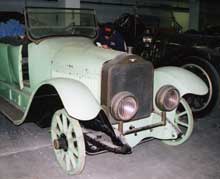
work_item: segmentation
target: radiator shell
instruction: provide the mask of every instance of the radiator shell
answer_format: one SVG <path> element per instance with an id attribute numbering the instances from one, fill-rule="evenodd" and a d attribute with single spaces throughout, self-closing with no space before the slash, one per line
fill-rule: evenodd
<path id="1" fill-rule="evenodd" d="M 136 98 L 138 102 L 139 108 L 136 114 L 132 120 L 136 120 L 142 118 L 149 117 L 153 109 L 153 67 L 151 63 L 147 61 L 136 55 L 123 54 L 114 59 L 107 62 L 103 65 L 102 75 L 101 92 L 101 104 L 105 106 L 107 113 L 111 120 L 111 121 L 115 121 L 112 116 L 110 107 L 111 105 L 111 101 L 114 95 L 122 91 L 127 91 L 133 93 Z"/>

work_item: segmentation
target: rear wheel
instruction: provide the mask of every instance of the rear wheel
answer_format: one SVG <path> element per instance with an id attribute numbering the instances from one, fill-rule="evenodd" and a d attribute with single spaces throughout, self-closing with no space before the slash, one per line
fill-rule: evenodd
<path id="1" fill-rule="evenodd" d="M 163 140 L 164 143 L 168 145 L 176 146 L 181 144 L 187 141 L 190 137 L 193 131 L 194 124 L 192 112 L 189 105 L 188 105 L 187 101 L 183 98 L 181 98 L 179 105 L 177 108 L 174 121 L 174 125 L 181 131 L 181 135 L 176 139 L 168 140 Z"/>
<path id="2" fill-rule="evenodd" d="M 68 115 L 64 109 L 60 109 L 62 110 L 59 110 L 53 115 L 51 129 L 51 134 L 54 151 L 58 162 L 63 170 L 67 173 L 71 175 L 76 174 L 78 174 L 83 170 L 85 162 L 85 146 L 84 139 L 81 127 L 79 123 L 76 119 L 72 118 Z"/>
<path id="3" fill-rule="evenodd" d="M 220 90 L 219 84 L 220 86 L 219 80 L 219 76 L 214 66 L 204 59 L 199 57 L 191 56 L 192 57 L 187 57 L 182 60 L 181 62 L 181 66 L 186 69 L 194 73 L 198 76 L 205 82 L 208 87 L 209 91 L 208 94 L 202 96 L 189 94 L 185 95 L 184 98 L 186 99 L 190 106 L 195 117 L 202 117 L 206 115 L 212 111 L 217 105 L 219 98 L 219 88 Z"/>

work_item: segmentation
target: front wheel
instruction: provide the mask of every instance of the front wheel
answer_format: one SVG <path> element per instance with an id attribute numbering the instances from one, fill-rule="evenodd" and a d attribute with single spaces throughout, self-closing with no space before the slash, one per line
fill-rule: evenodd
<path id="1" fill-rule="evenodd" d="M 164 143 L 168 145 L 176 146 L 181 144 L 187 141 L 190 137 L 193 131 L 194 123 L 192 112 L 189 105 L 188 105 L 187 101 L 183 98 L 181 98 L 179 105 L 177 108 L 174 120 L 174 125 L 181 131 L 181 135 L 176 139 L 168 140 L 163 140 Z"/>
<path id="2" fill-rule="evenodd" d="M 51 135 L 53 146 L 54 151 L 56 156 L 56 158 L 62 169 L 67 173 L 71 175 L 76 174 L 78 174 L 83 170 L 85 162 L 85 146 L 84 139 L 81 127 L 79 123 L 76 119 L 70 117 L 64 109 L 63 109 L 56 111 L 54 115 L 53 114 L 51 129 Z"/>

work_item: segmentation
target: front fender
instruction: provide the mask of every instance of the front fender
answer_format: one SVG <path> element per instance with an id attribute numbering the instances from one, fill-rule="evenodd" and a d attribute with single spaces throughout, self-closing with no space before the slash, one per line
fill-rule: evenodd
<path id="1" fill-rule="evenodd" d="M 157 68 L 154 73 L 154 90 L 155 94 L 161 86 L 169 84 L 175 86 L 179 91 L 181 96 L 182 96 L 189 93 L 191 94 L 200 95 L 206 95 L 204 94 L 208 93 L 208 88 L 206 84 L 197 76 L 191 72 L 185 69 L 177 67 L 173 67 L 169 66 L 167 67 L 165 67 Z"/>
<path id="2" fill-rule="evenodd" d="M 61 78 L 57 78 L 46 82 L 46 84 L 49 84 L 53 86 L 57 91 L 68 114 L 73 117 L 77 119 L 87 121 L 85 120 L 90 120 L 96 117 L 101 109 L 101 108 L 98 102 L 90 91 L 85 85 L 78 81 L 71 79 Z"/>

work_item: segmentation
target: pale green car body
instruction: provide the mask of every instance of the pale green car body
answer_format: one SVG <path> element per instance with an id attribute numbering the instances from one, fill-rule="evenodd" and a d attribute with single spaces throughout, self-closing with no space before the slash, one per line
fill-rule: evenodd
<path id="1" fill-rule="evenodd" d="M 119 55 L 126 52 L 121 52 L 109 49 L 100 48 L 95 46 L 93 39 L 84 37 L 54 37 L 42 40 L 39 44 L 32 42 L 28 44 L 28 52 L 29 82 L 23 81 L 22 68 L 22 45 L 18 46 L 14 46 L 7 44 L 0 43 L 0 95 L 2 99 L 19 111 L 19 115 L 12 115 L 10 111 L 3 106 L 0 111 L 11 120 L 14 124 L 19 125 L 25 121 L 36 93 L 45 85 L 53 86 L 56 90 L 68 115 L 77 120 L 86 121 L 94 119 L 103 108 L 101 104 L 101 83 L 102 69 L 103 65 L 106 61 L 113 60 Z M 156 123 L 161 121 L 160 111 L 155 104 L 155 96 L 160 87 L 167 84 L 172 85 L 178 89 L 181 96 L 189 93 L 199 95 L 207 94 L 208 90 L 204 82 L 192 73 L 183 69 L 175 67 L 163 67 L 155 70 L 154 73 L 153 91 L 154 96 L 153 101 L 153 108 L 156 113 L 152 113 L 150 117 L 124 123 L 123 130 L 128 131 L 131 125 L 137 128 Z M 138 135 L 130 134 L 125 136 L 126 142 L 132 147 L 139 143 L 143 138 L 152 137 L 160 139 L 176 139 L 178 136 L 177 130 L 173 127 L 175 110 L 166 113 L 169 122 L 164 126 L 157 127 L 152 130 L 139 131 Z M 113 127 L 117 128 L 116 123 Z"/>
<path id="2" fill-rule="evenodd" d="M 46 84 L 54 86 L 58 93 L 68 114 L 74 118 L 81 120 L 90 120 L 96 117 L 101 109 L 100 100 L 101 88 L 101 73 L 103 63 L 108 60 L 113 59 L 122 52 L 96 47 L 91 39 L 80 37 L 61 37 L 44 40 L 39 44 L 32 43 L 28 45 L 28 50 L 29 56 L 28 61 L 29 67 L 30 85 L 26 86 L 22 78 L 22 67 L 21 46 L 13 46 L 5 44 L 0 44 L 0 57 L 1 61 L 0 80 L 0 95 L 3 97 L 17 108 L 22 111 L 23 115 L 21 118 L 11 119 L 7 112 L 1 111 L 3 113 L 13 122 L 18 125 L 24 122 L 34 96 L 37 91 L 41 86 Z M 155 70 L 154 75 L 154 95 L 162 85 L 171 84 L 177 88 L 182 96 L 188 93 L 200 95 L 207 93 L 207 88 L 203 81 L 193 74 L 183 69 L 174 67 L 163 67 Z M 159 127 L 149 134 L 145 133 L 145 135 L 136 137 L 132 137 L 130 144 L 133 146 L 141 140 L 149 135 L 158 138 L 166 139 L 170 138 L 174 138 L 177 136 L 171 134 L 176 132 L 169 129 L 166 133 L 168 125 L 164 127 Z M 160 117 L 154 114 L 148 119 L 142 119 L 132 123 L 137 123 L 137 126 L 145 125 L 148 123 L 154 123 L 161 120 Z M 167 114 L 172 120 L 174 111 Z M 126 126 L 130 126 L 129 122 L 125 124 L 124 130 L 127 130 Z M 155 110 L 157 108 L 155 104 L 154 106 Z"/>

